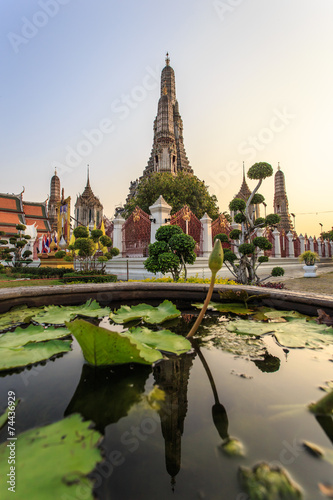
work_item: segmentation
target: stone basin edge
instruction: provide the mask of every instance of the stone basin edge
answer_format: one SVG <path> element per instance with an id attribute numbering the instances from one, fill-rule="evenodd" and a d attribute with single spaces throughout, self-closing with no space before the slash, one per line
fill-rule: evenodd
<path id="1" fill-rule="evenodd" d="M 209 288 L 209 284 L 181 283 L 169 283 L 121 282 L 118 283 L 62 285 L 30 287 L 20 287 L 0 290 L 0 313 L 8 311 L 11 307 L 25 304 L 29 306 L 35 306 L 55 304 L 68 305 L 82 303 L 91 298 L 103 303 L 131 300 L 161 300 L 165 299 L 188 302 L 203 301 Z M 214 288 L 213 301 L 219 298 L 218 291 L 231 290 L 237 291 L 246 290 L 249 295 L 265 296 L 260 298 L 261 304 L 280 309 L 295 309 L 305 314 L 316 315 L 318 309 L 323 309 L 329 314 L 333 314 L 333 297 L 326 295 L 256 287 L 240 285 L 223 285 L 217 284 Z"/>

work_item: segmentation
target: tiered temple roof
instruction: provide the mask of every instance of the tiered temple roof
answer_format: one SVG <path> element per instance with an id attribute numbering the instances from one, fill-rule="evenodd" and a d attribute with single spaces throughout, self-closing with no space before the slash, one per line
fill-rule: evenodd
<path id="1" fill-rule="evenodd" d="M 51 227 L 47 215 L 46 206 L 46 202 L 36 203 L 23 201 L 23 192 L 17 195 L 13 194 L 0 194 L 0 230 L 5 232 L 9 236 L 17 233 L 16 224 L 32 225 L 35 224 L 39 236 L 47 233 L 51 231 Z"/>
<path id="2" fill-rule="evenodd" d="M 243 201 L 247 201 L 250 195 L 251 195 L 251 191 L 246 182 L 245 175 L 245 167 L 243 162 L 243 179 L 242 184 L 238 193 L 235 197 L 235 198 L 239 198 L 245 200 Z"/>
<path id="3" fill-rule="evenodd" d="M 95 196 L 90 185 L 89 174 L 88 170 L 87 179 L 87 183 L 85 188 L 82 194 L 78 196 L 75 205 L 75 209 L 76 225 L 82 224 L 83 225 L 87 225 L 92 223 L 96 223 L 97 227 L 101 223 L 103 215 L 103 206 L 97 196 Z"/>

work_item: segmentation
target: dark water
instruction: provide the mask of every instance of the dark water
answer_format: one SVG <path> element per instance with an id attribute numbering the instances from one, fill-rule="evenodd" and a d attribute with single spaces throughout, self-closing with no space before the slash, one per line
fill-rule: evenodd
<path id="1" fill-rule="evenodd" d="M 102 443 L 105 459 L 91 475 L 96 480 L 95 495 L 102 500 L 162 500 L 172 499 L 247 500 L 247 495 L 241 489 L 238 479 L 238 466 L 252 466 L 263 460 L 284 466 L 304 491 L 304 498 L 308 500 L 322 499 L 317 483 L 333 483 L 333 466 L 310 455 L 302 446 L 302 440 L 311 441 L 321 447 L 332 449 L 333 423 L 330 418 L 319 421 L 307 409 L 307 405 L 323 396 L 318 387 L 333 378 L 333 350 L 331 345 L 321 350 L 293 349 L 286 352 L 269 337 L 265 337 L 265 345 L 269 354 L 264 361 L 252 361 L 245 354 L 237 355 L 225 351 L 209 342 L 185 355 L 164 360 L 154 366 L 129 365 L 104 369 L 95 369 L 85 364 L 79 346 L 73 341 L 73 351 L 57 359 L 0 378 L 0 408 L 6 408 L 8 390 L 13 390 L 21 401 L 16 412 L 17 434 L 30 428 L 51 423 L 76 412 L 95 422 L 97 429 L 105 436 Z M 220 445 L 229 437 L 235 437 L 243 443 L 246 457 L 228 457 Z M 159 408 L 151 408 L 147 396 L 157 384 L 167 395 Z M 6 440 L 6 428 L 0 431 L 0 441 Z M 84 499 L 84 494 L 78 491 L 78 498 Z"/>

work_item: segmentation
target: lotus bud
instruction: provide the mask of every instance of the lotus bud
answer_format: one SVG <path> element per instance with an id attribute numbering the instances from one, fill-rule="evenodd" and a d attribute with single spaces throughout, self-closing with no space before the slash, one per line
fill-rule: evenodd
<path id="1" fill-rule="evenodd" d="M 224 255 L 222 246 L 221 241 L 217 238 L 215 242 L 214 246 L 209 258 L 209 267 L 213 275 L 217 275 L 215 274 L 222 268 L 224 257 Z"/>

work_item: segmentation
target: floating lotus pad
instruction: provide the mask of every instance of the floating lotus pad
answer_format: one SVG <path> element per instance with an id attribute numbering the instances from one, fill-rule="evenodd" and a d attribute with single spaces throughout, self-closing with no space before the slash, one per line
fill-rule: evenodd
<path id="1" fill-rule="evenodd" d="M 146 304 L 141 304 L 134 306 L 122 306 L 114 313 L 110 313 L 110 318 L 116 323 L 126 323 L 135 320 L 141 319 L 145 322 L 151 324 L 156 324 L 179 317 L 181 313 L 172 302 L 166 300 L 157 307 Z"/>
<path id="2" fill-rule="evenodd" d="M 41 361 L 45 361 L 55 355 L 67 352 L 71 350 L 71 341 L 59 340 L 49 340 L 51 341 L 44 342 L 30 343 L 24 346 L 9 348 L 5 347 L 0 349 L 0 371 L 12 369 L 27 366 Z"/>
<path id="3" fill-rule="evenodd" d="M 333 329 L 325 325 L 320 325 L 312 321 L 308 321 L 305 319 L 293 319 L 285 323 L 263 323 L 238 319 L 227 325 L 227 330 L 241 334 L 259 336 L 270 334 L 274 335 L 280 345 L 291 348 L 301 348 L 306 347 L 312 349 L 317 349 L 322 347 L 327 344 L 331 344 L 333 339 Z"/>
<path id="4" fill-rule="evenodd" d="M 284 468 L 277 467 L 273 467 L 266 463 L 262 462 L 251 469 L 246 467 L 240 467 L 240 479 L 243 487 L 249 496 L 249 500 L 276 500 L 280 499 L 291 500 L 298 500 L 304 498 L 300 487 L 292 481 L 287 472 Z"/>
<path id="5" fill-rule="evenodd" d="M 70 334 L 69 330 L 62 328 L 44 328 L 40 325 L 30 325 L 26 328 L 17 328 L 12 332 L 8 332 L 0 335 L 0 370 L 7 370 L 25 366 L 48 359 L 54 355 L 70 351 L 71 349 L 71 341 L 57 340 Z"/>
<path id="6" fill-rule="evenodd" d="M 14 497 L 18 500 L 30 499 L 41 500 L 68 498 L 77 498 L 77 491 L 80 491 L 85 500 L 93 500 L 92 488 L 94 482 L 86 477 L 102 459 L 101 453 L 97 446 L 101 439 L 101 434 L 90 428 L 91 421 L 82 422 L 81 415 L 76 414 L 47 426 L 27 431 L 18 436 L 18 446 L 16 462 L 16 468 L 18 472 L 15 493 L 8 491 L 7 487 L 2 488 L 2 500 L 10 500 Z M 9 467 L 7 461 L 9 450 L 7 446 L 10 441 L 7 441 L 0 446 L 0 479 L 2 484 L 6 484 Z"/>
<path id="7" fill-rule="evenodd" d="M 153 348 L 163 351 L 170 352 L 176 354 L 181 354 L 189 351 L 192 347 L 190 342 L 185 338 L 168 330 L 163 330 L 153 331 L 147 328 L 141 328 L 139 327 L 130 329 L 130 333 L 126 333 L 123 335 L 128 335 L 129 337 L 133 337 L 137 340 Z"/>
<path id="8" fill-rule="evenodd" d="M 0 315 L 0 331 L 8 329 L 17 325 L 30 322 L 32 317 L 43 309 L 39 307 L 29 308 L 25 305 L 19 306 L 13 308 L 8 312 Z"/>
<path id="9" fill-rule="evenodd" d="M 30 324 L 27 328 L 23 328 L 17 327 L 14 331 L 5 333 L 0 336 L 0 349 L 5 347 L 9 348 L 14 347 L 23 346 L 29 343 L 42 342 L 49 340 L 59 339 L 70 335 L 70 331 L 66 328 L 55 328 L 53 327 L 45 328 L 41 325 L 34 325 Z"/>
<path id="10" fill-rule="evenodd" d="M 252 314 L 254 313 L 253 309 L 251 309 L 247 308 L 244 304 L 240 302 L 232 303 L 222 303 L 210 302 L 207 308 L 214 311 L 218 311 L 224 313 L 231 313 L 239 315 L 247 315 Z M 191 305 L 199 309 L 202 309 L 203 305 L 203 303 L 195 303 Z"/>
<path id="11" fill-rule="evenodd" d="M 78 306 L 45 306 L 43 311 L 33 317 L 32 320 L 37 323 L 47 324 L 62 325 L 80 315 L 90 317 L 99 318 L 110 315 L 110 308 L 101 308 L 97 301 L 88 300 L 85 304 Z"/>
<path id="12" fill-rule="evenodd" d="M 8 415 L 10 412 L 9 407 L 7 407 L 7 408 L 3 414 L 1 415 L 0 416 L 0 430 L 5 425 L 8 419 Z M 13 405 L 14 405 L 16 409 L 16 407 L 18 404 L 20 400 L 17 399 Z M 10 406 L 12 406 L 11 404 Z"/>
<path id="13" fill-rule="evenodd" d="M 95 366 L 116 365 L 118 364 L 131 363 L 151 364 L 164 358 L 158 351 L 143 344 L 133 337 L 108 330 L 94 325 L 81 319 L 78 319 L 70 323 L 65 323 L 80 345 L 84 356 L 87 362 Z"/>

